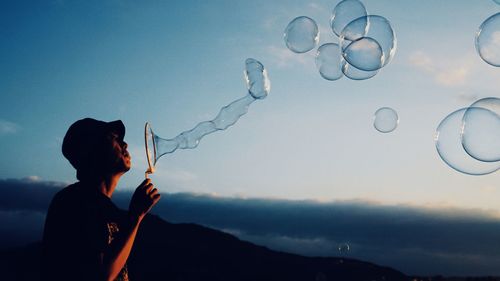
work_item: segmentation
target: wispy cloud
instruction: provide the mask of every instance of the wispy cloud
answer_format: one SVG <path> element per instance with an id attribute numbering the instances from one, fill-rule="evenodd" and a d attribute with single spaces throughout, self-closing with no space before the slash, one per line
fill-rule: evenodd
<path id="1" fill-rule="evenodd" d="M 0 136 L 4 135 L 8 135 L 15 134 L 19 131 L 21 127 L 17 124 L 3 119 L 0 119 Z"/>
<path id="2" fill-rule="evenodd" d="M 433 76 L 436 83 L 445 86 L 459 86 L 465 84 L 473 71 L 473 67 L 470 59 L 461 59 L 455 60 L 439 59 L 432 57 L 428 54 L 422 51 L 416 51 L 410 55 L 408 60 L 410 64 L 427 73 Z"/>
<path id="3" fill-rule="evenodd" d="M 300 66 L 309 66 L 314 65 L 314 60 L 315 52 L 311 51 L 303 54 L 297 54 L 291 51 L 284 46 L 280 47 L 274 46 L 268 46 L 267 51 L 273 59 L 273 64 L 280 68 L 284 68 Z"/>

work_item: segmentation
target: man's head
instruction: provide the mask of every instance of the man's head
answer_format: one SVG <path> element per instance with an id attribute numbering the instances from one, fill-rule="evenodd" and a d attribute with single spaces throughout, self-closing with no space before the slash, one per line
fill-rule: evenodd
<path id="1" fill-rule="evenodd" d="M 71 125 L 66 134 L 63 141 L 62 150 L 63 154 L 77 171 L 77 177 L 79 180 L 88 179 L 98 179 L 106 175 L 112 174 L 123 173 L 129 170 L 131 165 L 130 161 L 130 157 L 127 151 L 127 144 L 123 141 L 125 133 L 125 128 L 123 124 L 120 120 L 109 122 L 104 122 L 90 118 L 86 118 L 77 121 Z"/>

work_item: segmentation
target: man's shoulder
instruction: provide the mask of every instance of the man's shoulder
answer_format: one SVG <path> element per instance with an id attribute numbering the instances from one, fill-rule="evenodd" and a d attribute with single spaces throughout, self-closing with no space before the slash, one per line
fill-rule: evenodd
<path id="1" fill-rule="evenodd" d="M 67 186 L 61 190 L 56 193 L 53 199 L 53 201 L 61 201 L 74 200 L 79 197 L 79 196 L 81 192 L 81 183 L 77 182 Z"/>

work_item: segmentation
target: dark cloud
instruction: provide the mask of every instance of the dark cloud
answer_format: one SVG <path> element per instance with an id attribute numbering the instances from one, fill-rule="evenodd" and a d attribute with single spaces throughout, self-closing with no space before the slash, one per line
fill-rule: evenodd
<path id="1" fill-rule="evenodd" d="M 393 267 L 409 274 L 484 275 L 500 275 L 500 220 L 492 214 L 478 210 L 454 209 L 432 209 L 407 206 L 386 206 L 360 201 L 322 203 L 313 201 L 296 201 L 265 199 L 225 198 L 185 193 L 187 194 L 165 194 L 160 202 L 154 209 L 155 213 L 172 222 L 189 222 L 202 224 L 232 233 L 239 237 L 274 249 L 314 256 L 339 256 L 338 243 L 348 242 L 351 247 L 348 256 Z M 36 235 L 41 235 L 44 213 L 53 195 L 65 185 L 60 183 L 51 183 L 24 179 L 26 180 L 0 180 L 0 220 L 2 236 L 9 237 L 12 244 L 17 232 L 26 233 L 30 228 L 33 235 L 18 236 L 19 239 L 37 239 Z M 117 191 L 113 196 L 113 201 L 123 208 L 127 206 L 131 193 Z"/>

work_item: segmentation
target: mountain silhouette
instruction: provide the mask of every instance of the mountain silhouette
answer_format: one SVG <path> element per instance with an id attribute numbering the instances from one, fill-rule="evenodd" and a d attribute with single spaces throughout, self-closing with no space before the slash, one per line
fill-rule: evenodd
<path id="1" fill-rule="evenodd" d="M 409 277 L 393 269 L 352 259 L 319 257 L 308 257 L 276 251 L 241 240 L 232 235 L 196 224 L 176 224 L 167 222 L 155 215 L 148 215 L 143 222 L 137 236 L 136 242 L 128 262 L 130 279 L 134 281 L 160 280 L 193 281 L 197 280 L 224 281 L 263 281 L 268 280 L 277 281 L 281 280 L 314 281 L 338 280 L 345 281 L 370 281 L 409 280 Z M 3 280 L 39 280 L 41 249 L 41 243 L 37 242 L 24 247 L 0 251 L 0 268 Z"/>

